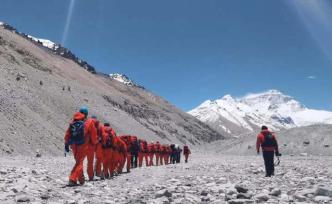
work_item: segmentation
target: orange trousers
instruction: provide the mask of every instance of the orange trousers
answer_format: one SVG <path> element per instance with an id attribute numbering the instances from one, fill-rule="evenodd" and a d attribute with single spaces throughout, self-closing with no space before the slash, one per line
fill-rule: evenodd
<path id="1" fill-rule="evenodd" d="M 127 168 L 127 173 L 129 173 L 131 168 L 131 154 L 129 153 L 128 152 L 126 158 L 126 162 L 127 166 L 126 164 Z"/>
<path id="2" fill-rule="evenodd" d="M 150 165 L 148 163 L 148 154 L 144 152 L 140 152 L 138 155 L 139 163 L 139 167 L 142 167 L 143 165 L 143 160 L 145 159 L 146 166 Z"/>
<path id="3" fill-rule="evenodd" d="M 94 163 L 95 151 L 95 147 L 96 149 L 95 145 L 88 144 L 90 145 L 88 145 L 87 156 L 87 171 L 89 179 L 91 182 L 94 178 Z"/>
<path id="4" fill-rule="evenodd" d="M 127 161 L 127 172 L 130 172 L 131 156 L 130 154 L 126 153 L 119 153 L 119 166 L 118 173 L 122 173 L 123 171 L 123 169 Z M 128 168 L 129 165 L 129 170 Z"/>
<path id="5" fill-rule="evenodd" d="M 159 153 L 155 153 L 156 159 L 156 165 L 157 167 L 160 163 L 160 154 Z"/>
<path id="6" fill-rule="evenodd" d="M 104 153 L 103 151 L 102 144 L 97 144 L 96 147 L 95 153 L 96 157 L 95 170 L 97 176 L 100 177 L 102 172 L 103 158 Z"/>
<path id="7" fill-rule="evenodd" d="M 184 154 L 185 158 L 185 162 L 187 163 L 188 162 L 189 154 Z"/>
<path id="8" fill-rule="evenodd" d="M 121 164 L 122 166 L 121 155 L 118 151 L 114 151 L 114 157 L 112 159 L 112 169 L 118 173 L 121 173 L 122 171 Z"/>
<path id="9" fill-rule="evenodd" d="M 169 163 L 169 154 L 164 154 L 164 157 L 165 165 L 168 165 Z"/>
<path id="10" fill-rule="evenodd" d="M 83 167 L 84 159 L 85 159 L 88 148 L 87 144 L 79 145 L 81 146 L 77 145 L 73 144 L 75 145 L 71 145 L 71 148 L 74 156 L 75 162 L 75 164 L 71 172 L 69 179 L 75 182 L 79 181 L 82 185 L 84 183 L 85 177 L 84 179 Z"/>
<path id="11" fill-rule="evenodd" d="M 112 164 L 113 150 L 110 148 L 107 148 L 103 149 L 103 158 L 104 156 L 103 165 L 103 170 L 105 178 L 110 178 L 112 176 L 114 169 L 112 169 Z"/>
<path id="12" fill-rule="evenodd" d="M 153 159 L 154 161 L 154 153 L 148 153 L 149 159 L 149 166 L 153 166 L 154 164 Z"/>

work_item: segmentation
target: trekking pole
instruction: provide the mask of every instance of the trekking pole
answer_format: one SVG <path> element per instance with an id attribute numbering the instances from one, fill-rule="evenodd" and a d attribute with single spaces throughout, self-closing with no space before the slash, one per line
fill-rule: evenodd
<path id="1" fill-rule="evenodd" d="M 275 166 L 279 166 L 280 164 L 280 156 L 277 156 L 277 160 L 275 164 Z"/>

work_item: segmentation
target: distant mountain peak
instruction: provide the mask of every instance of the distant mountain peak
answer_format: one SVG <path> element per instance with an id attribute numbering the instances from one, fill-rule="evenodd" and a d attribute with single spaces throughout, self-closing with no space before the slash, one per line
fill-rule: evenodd
<path id="1" fill-rule="evenodd" d="M 206 101 L 202 104 L 189 112 L 191 114 L 202 121 L 208 123 L 213 126 L 226 126 L 220 121 L 228 121 L 239 128 L 242 128 L 251 131 L 263 125 L 268 125 L 271 129 L 276 130 L 291 128 L 293 127 L 310 125 L 320 123 L 332 124 L 332 112 L 309 109 L 299 102 L 294 99 L 294 98 L 283 93 L 278 90 L 273 89 L 264 92 L 248 94 L 242 97 L 234 98 L 230 95 L 226 95 L 220 99 L 213 101 Z"/>
<path id="2" fill-rule="evenodd" d="M 234 101 L 234 98 L 229 94 L 226 95 L 221 98 L 221 100 L 230 101 Z"/>
<path id="3" fill-rule="evenodd" d="M 110 75 L 108 76 L 112 79 L 124 84 L 128 86 L 132 86 L 142 88 L 144 89 L 144 87 L 136 83 L 127 76 L 128 75 L 117 73 L 108 74 Z"/>
<path id="4" fill-rule="evenodd" d="M 60 46 L 60 45 L 51 41 L 47 39 L 36 38 L 36 37 L 29 35 L 27 35 L 27 37 L 34 41 L 38 43 L 41 43 L 43 46 L 53 50 L 57 50 Z"/>

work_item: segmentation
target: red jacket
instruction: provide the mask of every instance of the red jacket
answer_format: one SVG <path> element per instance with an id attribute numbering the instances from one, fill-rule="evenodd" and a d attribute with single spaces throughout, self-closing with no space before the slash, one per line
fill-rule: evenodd
<path id="1" fill-rule="evenodd" d="M 144 153 L 147 152 L 147 147 L 148 149 L 147 145 L 147 142 L 144 140 L 140 140 L 140 151 Z"/>
<path id="2" fill-rule="evenodd" d="M 105 146 L 109 137 L 110 137 L 110 138 L 112 142 L 112 146 L 114 149 L 114 142 L 116 135 L 115 131 L 110 127 L 108 127 L 102 126 L 104 127 L 102 131 L 102 144 Z"/>
<path id="3" fill-rule="evenodd" d="M 74 121 L 76 121 L 85 120 L 84 125 L 84 144 L 81 145 L 87 145 L 92 144 L 90 145 L 95 145 L 98 143 L 97 130 L 95 126 L 95 122 L 91 119 L 85 119 L 85 115 L 79 112 L 78 112 L 74 114 L 73 122 Z M 68 128 L 65 134 L 64 141 L 65 139 L 65 144 L 67 144 L 69 143 L 70 135 L 70 128 Z"/>
<path id="4" fill-rule="evenodd" d="M 150 153 L 154 153 L 154 145 L 155 144 L 151 143 L 147 145 L 147 152 Z"/>
<path id="5" fill-rule="evenodd" d="M 260 134 L 258 134 L 257 138 L 256 147 L 257 153 L 258 151 L 259 153 L 261 146 L 263 151 L 274 151 L 278 152 L 278 145 L 275 134 L 267 130 L 262 130 Z M 274 143 L 275 144 L 270 144 L 266 146 L 264 143 L 265 141 L 265 135 L 267 134 L 272 134 L 272 139 Z"/>
<path id="6" fill-rule="evenodd" d="M 155 153 L 159 153 L 160 151 L 161 146 L 159 142 L 156 142 L 156 144 L 154 144 L 154 151 Z"/>

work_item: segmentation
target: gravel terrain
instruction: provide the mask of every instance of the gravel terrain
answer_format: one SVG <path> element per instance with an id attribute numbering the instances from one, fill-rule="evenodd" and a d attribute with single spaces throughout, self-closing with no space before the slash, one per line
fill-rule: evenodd
<path id="1" fill-rule="evenodd" d="M 39 158 L 29 157 L 1 157 L 0 178 L 0 203 L 13 203 L 17 202 L 38 203 L 180 203 L 287 203 L 332 203 L 332 157 L 282 157 L 281 165 L 276 168 L 276 176 L 272 178 L 265 178 L 262 166 L 262 158 L 258 156 L 249 156 L 245 157 L 195 153 L 188 164 L 183 163 L 175 165 L 135 169 L 130 174 L 123 174 L 110 180 L 89 182 L 82 186 L 70 188 L 64 186 L 67 181 L 67 177 L 73 164 L 72 156 L 62 157 L 43 157 Z"/>

